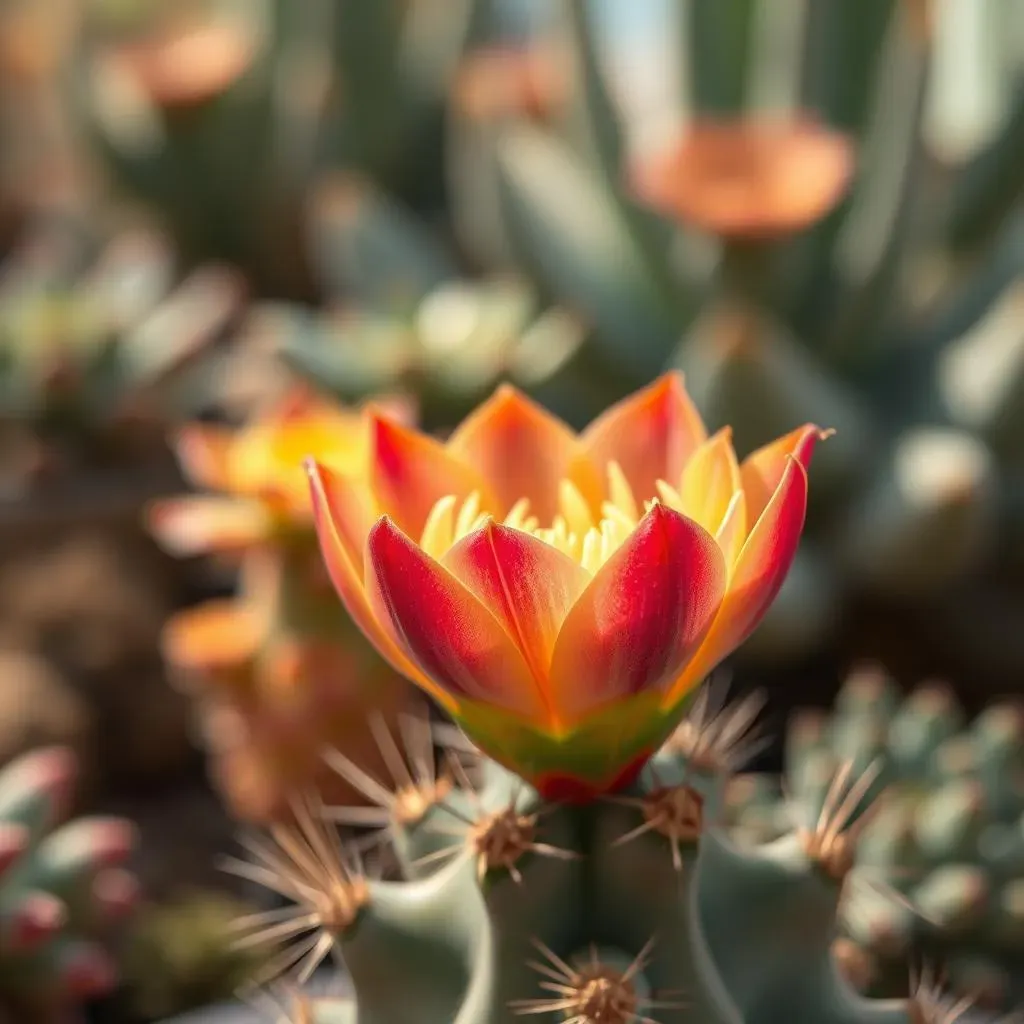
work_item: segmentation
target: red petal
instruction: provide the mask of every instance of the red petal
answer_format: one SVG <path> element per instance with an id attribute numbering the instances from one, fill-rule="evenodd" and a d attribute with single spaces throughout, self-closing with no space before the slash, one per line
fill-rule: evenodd
<path id="1" fill-rule="evenodd" d="M 482 510 L 493 509 L 492 497 L 480 473 L 448 451 L 444 445 L 429 436 L 401 425 L 378 414 L 371 414 L 371 479 L 374 492 L 382 511 L 393 519 L 402 531 L 419 540 L 428 516 L 436 502 L 447 495 L 455 495 L 461 502 L 475 491 L 480 492 Z"/>
<path id="2" fill-rule="evenodd" d="M 373 612 L 408 657 L 440 688 L 456 700 L 467 698 L 485 702 L 542 723 L 548 720 L 544 697 L 517 647 L 492 613 L 455 576 L 420 549 L 385 516 L 374 526 L 367 541 L 366 590 Z"/>
<path id="3" fill-rule="evenodd" d="M 494 510 L 497 516 L 503 518 L 518 500 L 526 496 L 530 502 L 530 511 L 546 525 L 559 512 L 558 497 L 560 480 L 567 478 L 575 484 L 594 512 L 599 510 L 602 487 L 601 476 L 587 458 L 575 433 L 561 421 L 508 385 L 504 385 L 459 426 L 448 442 L 448 449 L 479 470 L 490 486 L 497 503 Z"/>
<path id="4" fill-rule="evenodd" d="M 490 610 L 519 648 L 541 690 L 547 693 L 551 658 L 557 636 L 568 612 L 589 581 L 589 574 L 577 563 L 553 547 L 524 532 L 490 522 L 455 545 L 441 561 Z"/>
<path id="5" fill-rule="evenodd" d="M 736 561 L 730 585 L 717 617 L 699 653 L 672 686 L 666 704 L 679 699 L 750 635 L 758 625 L 780 589 L 795 557 L 804 523 L 808 488 L 806 469 L 794 456 L 790 456 L 780 484 L 747 539 Z"/>
<path id="6" fill-rule="evenodd" d="M 720 605 L 726 585 L 726 565 L 716 540 L 695 522 L 657 503 L 616 553 L 599 570 L 568 615 L 554 647 L 551 677 L 562 726 L 574 724 L 599 705 L 640 691 L 660 688 L 675 678 L 700 645 Z"/>
<path id="7" fill-rule="evenodd" d="M 685 464 L 695 450 L 707 439 L 707 433 L 698 411 L 686 391 L 682 374 L 675 372 L 666 374 L 649 386 L 612 406 L 588 427 L 583 435 L 583 441 L 593 463 L 601 469 L 613 460 L 621 466 L 639 504 L 657 495 L 655 484 L 659 478 L 678 488 Z"/>
<path id="8" fill-rule="evenodd" d="M 754 452 L 745 459 L 741 467 L 742 486 L 747 497 L 747 510 L 748 522 L 752 527 L 775 493 L 787 469 L 790 455 L 796 458 L 806 470 L 809 466 L 818 441 L 825 439 L 830 433 L 812 424 L 806 424 Z"/>

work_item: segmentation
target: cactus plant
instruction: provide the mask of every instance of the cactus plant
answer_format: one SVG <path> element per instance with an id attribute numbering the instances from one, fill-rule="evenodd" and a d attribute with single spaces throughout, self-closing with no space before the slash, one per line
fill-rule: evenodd
<path id="1" fill-rule="evenodd" d="M 851 854 L 863 877 L 900 895 L 901 900 L 883 899 L 869 886 L 846 906 L 838 950 L 854 981 L 875 994 L 892 986 L 909 951 L 945 966 L 951 984 L 1005 1006 L 1019 1002 L 1022 959 L 1021 892 L 1024 881 L 1024 713 L 1014 701 L 991 705 L 968 724 L 947 687 L 926 685 L 904 696 L 882 670 L 866 665 L 848 676 L 832 714 L 809 710 L 793 719 L 787 734 L 783 787 L 768 775 L 736 778 L 727 802 L 729 819 L 740 841 L 767 842 L 790 828 L 795 817 L 812 820 L 837 800 L 829 782 L 844 765 L 849 778 L 860 780 L 859 796 L 849 806 L 851 822 L 860 821 L 858 844 Z"/>
<path id="2" fill-rule="evenodd" d="M 388 0 L 370 5 L 324 0 L 297 6 L 281 0 L 238 3 L 204 0 L 199 3 L 144 5 L 97 3 L 91 45 L 86 50 L 83 120 L 90 126 L 114 178 L 161 211 L 188 256 L 225 258 L 247 269 L 261 291 L 277 297 L 310 297 L 313 283 L 305 256 L 306 198 L 324 172 L 344 166 L 368 174 L 421 209 L 435 206 L 440 188 L 439 133 L 448 80 L 465 41 L 473 32 L 475 0 Z"/>
<path id="3" fill-rule="evenodd" d="M 199 423 L 187 425 L 177 434 L 177 449 L 186 475 L 212 493 L 157 500 L 147 513 L 150 529 L 167 551 L 181 557 L 213 554 L 239 568 L 239 588 L 235 598 L 209 601 L 180 612 L 165 624 L 163 653 L 180 681 L 194 696 L 212 758 L 212 773 L 232 812 L 243 820 L 272 820 L 287 813 L 292 791 L 331 783 L 337 778 L 323 768 L 315 751 L 318 744 L 333 743 L 357 760 L 375 763 L 376 747 L 362 722 L 371 707 L 387 721 L 405 704 L 409 690 L 366 646 L 335 601 L 317 552 L 301 458 L 308 451 L 357 474 L 365 461 L 365 423 L 358 412 L 336 405 L 298 386 L 259 417 L 238 430 Z M 339 798 L 346 790 L 337 786 L 324 794 Z M 404 405 L 393 403 L 394 410 L 409 414 Z"/>
<path id="4" fill-rule="evenodd" d="M 136 903 L 137 883 L 123 866 L 135 843 L 131 824 L 120 819 L 82 818 L 63 823 L 70 810 L 76 767 L 71 753 L 62 748 L 48 748 L 27 753 L 0 770 L 0 905 L 3 909 L 0 943 L 0 1005 L 14 1015 L 14 1019 L 60 1024 L 86 1001 L 108 993 L 117 982 L 117 963 L 106 945 Z"/>
<path id="5" fill-rule="evenodd" d="M 751 709 L 742 705 L 717 715 L 692 715 L 655 755 L 634 784 L 606 799 L 580 805 L 545 801 L 527 783 L 483 757 L 475 767 L 476 781 L 458 766 L 452 774 L 462 784 L 423 806 L 418 817 L 392 815 L 390 830 L 402 869 L 401 880 L 368 879 L 332 829 L 328 811 L 314 799 L 302 802 L 296 824 L 250 846 L 252 861 L 233 861 L 231 869 L 278 892 L 296 906 L 241 921 L 242 932 L 283 948 L 274 967 L 305 978 L 330 952 L 341 954 L 355 997 L 282 999 L 275 1020 L 306 1024 L 339 1024 L 355 1020 L 511 1023 L 526 1014 L 581 1024 L 628 1024 L 635 1021 L 847 1021 L 940 1022 L 956 1020 L 963 1007 L 925 983 L 906 998 L 868 999 L 854 992 L 836 970 L 829 947 L 852 866 L 843 810 L 758 848 L 738 848 L 720 826 L 724 789 Z"/>
<path id="6" fill-rule="evenodd" d="M 33 235 L 3 265 L 0 286 L 0 438 L 6 449 L 4 489 L 15 498 L 27 496 L 51 474 L 63 481 L 62 467 L 110 476 L 128 467 L 152 488 L 154 455 L 166 449 L 163 439 L 168 423 L 197 395 L 181 383 L 235 313 L 242 294 L 235 274 L 217 266 L 198 271 L 174 289 L 174 264 L 160 237 L 131 227 L 102 240 L 92 229 L 69 223 Z"/>
<path id="7" fill-rule="evenodd" d="M 488 216 L 507 233 L 520 262 L 552 297 L 583 315 L 594 330 L 587 361 L 627 389 L 672 365 L 682 368 L 698 406 L 712 424 L 731 423 L 741 452 L 809 418 L 836 426 L 836 442 L 824 453 L 807 546 L 749 651 L 783 659 L 820 647 L 834 630 L 846 600 L 864 595 L 896 604 L 944 600 L 989 561 L 998 524 L 1011 521 L 1020 476 L 1021 338 L 1013 316 L 1023 262 L 1017 200 L 1020 190 L 1020 51 L 1005 5 L 979 3 L 971 16 L 988 27 L 951 42 L 956 5 L 883 0 L 854 15 L 841 0 L 783 8 L 737 0 L 698 0 L 661 6 L 661 38 L 675 40 L 684 96 L 645 134 L 625 115 L 591 6 L 583 0 L 562 0 L 556 11 L 555 33 L 572 63 L 572 98 L 556 125 L 503 113 L 489 136 L 499 185 Z M 968 153 L 950 82 L 991 65 L 987 95 L 999 97 L 1001 113 Z M 655 128 L 671 118 L 673 139 Z"/>
<path id="8" fill-rule="evenodd" d="M 241 360 L 257 350 L 268 351 L 289 373 L 345 401 L 359 401 L 383 392 L 414 395 L 423 423 L 445 429 L 487 395 L 500 380 L 512 380 L 535 395 L 562 396 L 563 404 L 586 409 L 593 405 L 592 391 L 602 385 L 585 374 L 586 333 L 578 317 L 563 309 L 545 308 L 536 292 L 517 274 L 495 274 L 478 281 L 463 276 L 454 255 L 409 209 L 364 178 L 336 173 L 311 198 L 316 228 L 311 237 L 326 309 L 315 309 L 296 303 L 266 302 L 255 305 L 238 341 Z"/>

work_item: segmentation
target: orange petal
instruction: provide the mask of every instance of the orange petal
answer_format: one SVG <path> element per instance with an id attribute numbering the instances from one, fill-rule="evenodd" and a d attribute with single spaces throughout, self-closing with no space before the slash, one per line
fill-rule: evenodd
<path id="1" fill-rule="evenodd" d="M 590 464 L 576 434 L 564 423 L 508 385 L 503 385 L 460 425 L 448 442 L 448 449 L 464 461 L 478 468 L 490 486 L 497 503 L 494 512 L 502 519 L 517 501 L 524 497 L 530 500 L 530 512 L 547 525 L 559 511 L 559 484 L 564 479 L 572 480 L 594 513 L 598 511 L 602 494 L 602 479 L 596 468 Z"/>
<path id="2" fill-rule="evenodd" d="M 728 590 L 714 623 L 697 656 L 673 684 L 666 699 L 666 704 L 674 703 L 748 637 L 754 631 L 777 594 L 789 570 L 798 547 L 805 516 L 807 496 L 807 472 L 795 456 L 789 456 L 779 486 L 748 536 L 737 559 Z"/>
<path id="3" fill-rule="evenodd" d="M 531 670 L 541 690 L 547 694 L 551 657 L 557 635 L 568 612 L 589 581 L 589 574 L 576 562 L 553 547 L 522 531 L 488 522 L 485 526 L 468 535 L 448 552 L 441 561 L 493 614 L 516 644 Z"/>
<path id="4" fill-rule="evenodd" d="M 420 537 L 430 511 L 439 499 L 452 494 L 461 502 L 475 491 L 480 492 L 482 508 L 487 510 L 493 507 L 492 496 L 479 473 L 433 438 L 388 419 L 378 413 L 371 413 L 371 482 L 381 510 L 392 518 L 401 530 L 412 536 Z"/>
<path id="5" fill-rule="evenodd" d="M 408 656 L 434 684 L 457 701 L 464 698 L 481 701 L 539 722 L 547 722 L 546 702 L 522 655 L 493 614 L 450 572 L 420 549 L 385 516 L 372 528 L 367 543 L 365 580 L 367 596 L 376 616 Z"/>
<path id="6" fill-rule="evenodd" d="M 177 458 L 184 474 L 197 487 L 223 491 L 229 489 L 231 475 L 230 464 L 234 436 L 233 432 L 222 427 L 197 423 L 187 425 L 180 429 L 173 443 Z"/>
<path id="7" fill-rule="evenodd" d="M 170 617 L 164 628 L 161 643 L 163 655 L 177 669 L 207 671 L 235 668 L 254 659 L 266 635 L 266 620 L 257 609 L 235 601 L 217 600 L 206 602 Z"/>
<path id="8" fill-rule="evenodd" d="M 724 427 L 700 446 L 687 463 L 682 475 L 680 491 L 683 513 L 714 534 L 718 531 L 734 494 L 741 490 L 741 474 L 732 443 L 732 428 Z"/>
<path id="9" fill-rule="evenodd" d="M 334 587 L 354 622 L 384 658 L 398 671 L 426 689 L 444 703 L 444 696 L 426 682 L 422 675 L 393 641 L 390 633 L 379 623 L 370 607 L 363 585 L 362 554 L 370 528 L 365 518 L 367 508 L 360 508 L 355 491 L 345 478 L 312 461 L 307 464 L 310 482 L 314 522 L 323 558 Z"/>
<path id="10" fill-rule="evenodd" d="M 701 526 L 661 504 L 655 504 L 622 546 L 605 562 L 569 613 L 556 641 L 551 670 L 552 684 L 563 727 L 573 724 L 600 705 L 644 690 L 658 689 L 673 680 L 699 647 L 721 603 L 726 584 L 726 565 L 717 543 Z"/>
<path id="11" fill-rule="evenodd" d="M 784 436 L 750 454 L 744 461 L 741 467 L 742 486 L 747 496 L 748 521 L 751 525 L 755 523 L 775 493 L 787 468 L 789 455 L 795 457 L 806 470 L 810 464 L 817 442 L 830 436 L 831 431 L 825 431 L 812 424 L 806 424 Z"/>
<path id="12" fill-rule="evenodd" d="M 682 373 L 672 372 L 664 375 L 652 384 L 610 407 L 584 431 L 583 440 L 593 462 L 602 469 L 611 461 L 617 462 L 624 472 L 637 500 L 641 502 L 657 495 L 656 482 L 660 478 L 677 487 L 686 463 L 694 452 L 707 438 L 707 433 L 698 411 L 686 391 Z"/>
<path id="13" fill-rule="evenodd" d="M 273 523 L 266 510 L 258 503 L 235 498 L 206 496 L 191 496 L 174 499 L 163 499 L 151 503 L 146 512 L 147 528 L 164 550 L 178 557 L 191 557 L 212 552 L 239 552 L 265 541 L 273 530 Z"/>

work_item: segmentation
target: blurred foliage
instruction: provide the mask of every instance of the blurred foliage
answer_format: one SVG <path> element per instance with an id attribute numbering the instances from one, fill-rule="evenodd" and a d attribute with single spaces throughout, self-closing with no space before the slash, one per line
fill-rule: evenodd
<path id="1" fill-rule="evenodd" d="M 124 982 L 118 1000 L 131 1019 L 163 1020 L 196 1008 L 231 999 L 239 988 L 252 980 L 266 960 L 258 950 L 236 948 L 233 942 L 237 921 L 252 912 L 252 908 L 220 892 L 195 891 L 184 894 L 173 903 L 143 908 L 126 944 L 123 964 Z"/>

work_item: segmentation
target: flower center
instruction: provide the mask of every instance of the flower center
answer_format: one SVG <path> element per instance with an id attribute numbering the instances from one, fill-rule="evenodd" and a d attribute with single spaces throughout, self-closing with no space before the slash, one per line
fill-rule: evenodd
<path id="1" fill-rule="evenodd" d="M 602 502 L 599 515 L 595 515 L 589 503 L 572 480 L 562 479 L 558 492 L 558 512 L 549 525 L 542 525 L 537 516 L 532 513 L 530 500 L 525 496 L 516 502 L 502 521 L 503 525 L 532 535 L 572 558 L 591 574 L 595 573 L 622 544 L 636 527 L 643 514 L 659 501 L 679 512 L 698 518 L 677 489 L 662 481 L 657 481 L 658 495 L 640 504 L 619 465 L 613 462 L 607 466 L 607 499 Z M 428 516 L 420 540 L 421 548 L 436 559 L 440 559 L 453 545 L 485 524 L 491 516 L 488 510 L 482 507 L 480 493 L 474 492 L 460 504 L 455 495 L 449 495 L 436 502 Z"/>

